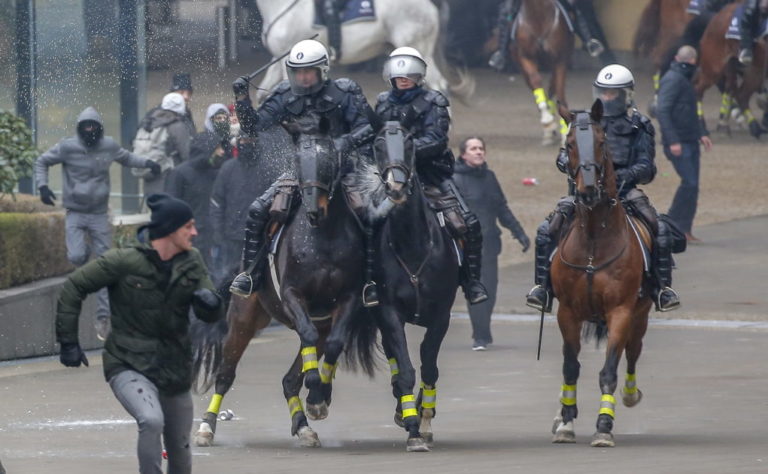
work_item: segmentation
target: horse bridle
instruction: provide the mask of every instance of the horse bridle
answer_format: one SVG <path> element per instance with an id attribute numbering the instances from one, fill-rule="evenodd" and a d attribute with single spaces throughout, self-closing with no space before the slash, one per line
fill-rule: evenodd
<path id="1" fill-rule="evenodd" d="M 335 157 L 335 161 L 334 165 L 335 167 L 333 179 L 327 184 L 323 182 L 315 180 L 309 181 L 300 181 L 300 188 L 302 192 L 308 188 L 316 188 L 325 192 L 328 196 L 329 201 L 333 198 L 334 192 L 341 178 L 341 174 L 339 171 L 341 167 L 341 154 L 336 151 L 333 147 L 333 140 L 328 140 L 331 158 Z M 312 138 L 310 143 L 315 146 L 319 140 L 318 138 Z"/>
<path id="2" fill-rule="evenodd" d="M 597 189 L 597 196 L 595 204 L 589 205 L 583 202 L 579 193 L 575 191 L 575 202 L 586 207 L 591 209 L 598 202 L 600 202 L 605 192 L 604 186 L 605 176 L 605 166 L 598 164 L 594 155 L 594 143 L 593 122 L 588 112 L 577 112 L 574 119 L 569 126 L 575 133 L 576 145 L 579 151 L 579 165 L 575 170 L 568 166 L 568 173 L 571 179 L 575 182 L 579 173 L 582 173 L 582 178 L 586 186 L 590 186 Z M 607 158 L 605 147 L 602 148 L 602 158 L 604 162 Z M 593 172 L 596 168 L 597 173 Z"/>
<path id="3" fill-rule="evenodd" d="M 379 173 L 379 178 L 385 186 L 389 185 L 388 180 L 392 177 L 397 177 L 395 172 L 399 172 L 401 178 L 407 193 L 410 193 L 414 175 L 413 170 L 413 166 L 409 166 L 404 156 L 403 162 L 390 163 L 383 167 Z M 389 122 L 385 126 L 384 132 L 385 146 L 387 150 L 393 149 L 397 146 L 404 146 L 405 138 L 399 136 L 398 132 L 406 134 L 405 130 L 400 126 L 396 126 L 395 123 Z"/>

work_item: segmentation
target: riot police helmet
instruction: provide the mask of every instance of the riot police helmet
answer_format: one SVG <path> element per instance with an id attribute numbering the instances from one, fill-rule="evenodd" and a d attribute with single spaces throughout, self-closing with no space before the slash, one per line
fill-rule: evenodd
<path id="1" fill-rule="evenodd" d="M 291 50 L 285 63 L 287 75 L 290 83 L 291 89 L 295 95 L 309 95 L 320 91 L 328 80 L 329 64 L 329 60 L 328 51 L 322 43 L 314 40 L 304 40 L 295 44 Z M 308 75 L 306 71 L 316 71 L 316 74 Z"/>
<path id="2" fill-rule="evenodd" d="M 611 64 L 600 70 L 593 84 L 593 98 L 601 100 L 604 110 L 604 115 L 609 117 L 625 115 L 629 108 L 633 106 L 634 78 L 630 70 L 624 66 L 619 64 Z"/>
<path id="3" fill-rule="evenodd" d="M 395 78 L 406 78 L 411 80 L 418 86 L 422 86 L 425 80 L 427 66 L 426 62 L 419 51 L 411 47 L 400 47 L 391 52 L 388 59 L 385 64 L 382 75 L 383 79 L 394 88 L 396 87 L 395 82 Z"/>

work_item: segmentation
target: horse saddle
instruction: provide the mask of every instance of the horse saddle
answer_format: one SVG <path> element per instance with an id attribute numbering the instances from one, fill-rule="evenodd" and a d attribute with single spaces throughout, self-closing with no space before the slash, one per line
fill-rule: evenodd
<path id="1" fill-rule="evenodd" d="M 740 26 L 742 16 L 745 5 L 741 4 L 735 9 L 728 28 L 726 31 L 725 38 L 739 40 L 741 39 Z M 755 37 L 755 41 L 764 36 L 768 36 L 768 18 L 760 22 L 758 33 Z"/>
<path id="2" fill-rule="evenodd" d="M 339 14 L 340 24 L 350 23 L 364 21 L 375 21 L 376 19 L 374 0 L 347 0 Z M 314 27 L 319 27 L 326 26 L 326 22 L 321 7 L 323 0 L 315 3 L 315 8 Z"/>
<path id="3" fill-rule="evenodd" d="M 556 1 L 553 2 L 555 6 L 559 11 L 562 17 L 564 18 L 569 30 L 572 34 L 575 33 L 575 29 L 572 18 L 566 8 L 560 4 L 560 2 Z M 516 31 L 524 15 L 519 13 L 514 20 L 510 33 L 512 39 L 514 39 L 516 35 Z"/>
<path id="4" fill-rule="evenodd" d="M 627 215 L 627 219 L 640 246 L 643 252 L 644 271 L 649 273 L 651 260 L 651 254 L 653 242 L 653 234 L 644 220 L 635 216 Z"/>

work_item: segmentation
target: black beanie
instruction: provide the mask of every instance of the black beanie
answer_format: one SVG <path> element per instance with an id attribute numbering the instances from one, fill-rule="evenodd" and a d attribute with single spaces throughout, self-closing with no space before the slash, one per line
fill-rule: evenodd
<path id="1" fill-rule="evenodd" d="M 193 91 L 191 76 L 189 73 L 178 73 L 173 76 L 170 91 L 172 92 L 182 90 L 186 90 Z"/>
<path id="2" fill-rule="evenodd" d="M 140 233 L 145 229 L 149 229 L 149 240 L 156 240 L 171 234 L 183 226 L 193 218 L 193 211 L 187 203 L 181 200 L 164 193 L 158 193 L 147 196 L 147 205 L 151 211 L 151 219 L 150 223 L 140 227 L 137 232 Z"/>

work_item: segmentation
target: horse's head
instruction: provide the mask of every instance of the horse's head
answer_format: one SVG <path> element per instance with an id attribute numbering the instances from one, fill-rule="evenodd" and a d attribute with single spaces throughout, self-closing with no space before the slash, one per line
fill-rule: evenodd
<path id="1" fill-rule="evenodd" d="M 375 138 L 373 148 L 377 168 L 385 188 L 386 193 L 390 200 L 397 204 L 401 203 L 405 200 L 410 189 L 410 183 L 412 179 L 415 156 L 415 148 L 411 134 L 404 125 L 396 121 L 387 121 L 383 126 Z"/>
<path id="2" fill-rule="evenodd" d="M 297 150 L 296 155 L 296 168 L 302 195 L 302 202 L 305 208 L 309 222 L 313 226 L 320 224 L 328 215 L 329 203 L 340 178 L 340 155 L 335 150 L 332 138 L 327 135 L 301 134 L 296 139 Z"/>
<path id="3" fill-rule="evenodd" d="M 612 162 L 607 153 L 607 147 L 605 143 L 605 133 L 600 123 L 603 113 L 603 109 L 601 100 L 596 100 L 590 111 L 569 111 L 561 106 L 560 113 L 569 126 L 565 147 L 568 157 L 567 172 L 575 184 L 575 189 L 576 202 L 590 208 L 607 198 L 615 198 L 616 188 Z"/>

